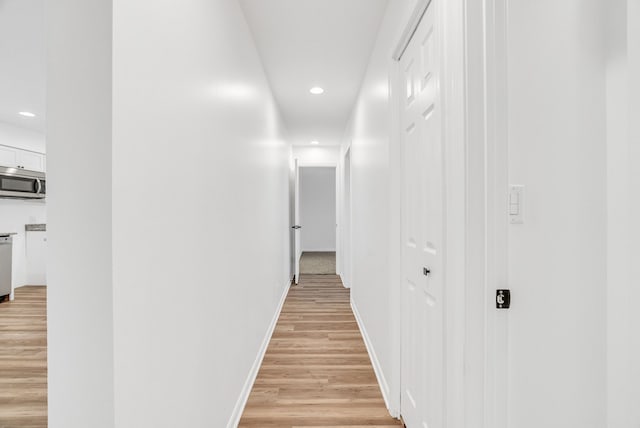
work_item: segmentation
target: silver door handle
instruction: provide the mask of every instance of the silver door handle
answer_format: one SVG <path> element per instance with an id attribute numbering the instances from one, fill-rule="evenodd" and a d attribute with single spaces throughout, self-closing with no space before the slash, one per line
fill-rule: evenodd
<path id="1" fill-rule="evenodd" d="M 292 229 L 301 229 L 302 226 L 298 225 L 294 225 L 293 227 L 292 225 Z"/>

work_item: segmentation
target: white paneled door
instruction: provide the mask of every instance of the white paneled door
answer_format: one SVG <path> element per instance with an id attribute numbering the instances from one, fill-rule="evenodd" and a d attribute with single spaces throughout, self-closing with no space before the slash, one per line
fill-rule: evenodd
<path id="1" fill-rule="evenodd" d="M 443 297 L 444 275 L 443 259 L 444 233 L 444 192 L 442 120 L 439 74 L 438 27 L 435 20 L 436 0 L 432 1 L 400 61 L 404 85 L 401 113 L 403 164 L 403 246 L 401 384 L 401 413 L 408 428 L 443 428 L 444 402 L 444 306 Z"/>

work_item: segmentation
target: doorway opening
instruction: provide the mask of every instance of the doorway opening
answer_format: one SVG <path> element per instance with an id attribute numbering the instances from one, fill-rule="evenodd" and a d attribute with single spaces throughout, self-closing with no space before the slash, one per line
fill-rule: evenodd
<path id="1" fill-rule="evenodd" d="M 299 175 L 300 245 L 300 274 L 329 275 L 336 275 L 336 167 L 317 166 L 300 166 Z"/>
<path id="2" fill-rule="evenodd" d="M 47 180 L 46 101 L 45 1 L 41 0 L 25 2 L 18 0 L 7 0 L 0 3 L 0 62 L 3 66 L 0 75 L 0 188 L 0 341 L 2 350 L 0 380 L 3 387 L 3 397 L 0 401 L 0 426 L 16 426 L 47 427 L 47 395 L 48 376 L 47 345 L 47 192 L 50 187 Z"/>

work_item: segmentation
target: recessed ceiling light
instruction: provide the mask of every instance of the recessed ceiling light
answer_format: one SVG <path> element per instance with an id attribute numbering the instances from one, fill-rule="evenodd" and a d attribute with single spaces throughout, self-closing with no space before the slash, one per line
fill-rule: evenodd
<path id="1" fill-rule="evenodd" d="M 316 140 L 312 141 L 311 140 L 310 144 L 315 145 L 319 145 L 319 141 L 314 141 Z"/>
<path id="2" fill-rule="evenodd" d="M 30 117 L 31 118 L 36 116 L 35 114 L 30 112 L 24 111 L 20 112 L 19 113 L 19 114 L 26 117 Z"/>
<path id="3" fill-rule="evenodd" d="M 313 95 L 318 95 L 323 93 L 324 91 L 324 89 L 320 87 L 314 87 L 310 89 L 310 93 L 315 94 Z"/>

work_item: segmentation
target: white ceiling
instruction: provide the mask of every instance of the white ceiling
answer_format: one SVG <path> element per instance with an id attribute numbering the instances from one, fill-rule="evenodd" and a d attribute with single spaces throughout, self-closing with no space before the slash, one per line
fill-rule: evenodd
<path id="1" fill-rule="evenodd" d="M 356 99 L 387 2 L 383 0 L 240 0 L 259 51 L 276 99 L 279 105 L 294 145 L 309 145 L 310 141 L 317 140 L 324 145 L 338 145 Z M 311 95 L 308 89 L 317 85 L 325 89 L 324 95 Z"/>
<path id="2" fill-rule="evenodd" d="M 240 0 L 257 45 L 277 101 L 281 109 L 293 143 L 297 145 L 308 145 L 311 140 L 318 140 L 323 145 L 338 145 L 357 95 L 386 5 L 388 0 Z M 0 121 L 40 132 L 45 130 L 45 94 L 46 68 L 44 29 L 44 0 L 0 0 Z M 321 86 L 326 90 L 323 95 L 315 96 L 309 93 L 311 86 Z M 37 118 L 26 118 L 18 115 L 19 110 L 36 113 Z"/>
<path id="3" fill-rule="evenodd" d="M 46 65 L 44 35 L 44 0 L 0 0 L 0 121 L 44 133 L 45 121 L 45 95 Z M 36 118 L 28 118 L 18 115 L 19 111 L 28 111 L 36 114 Z"/>

